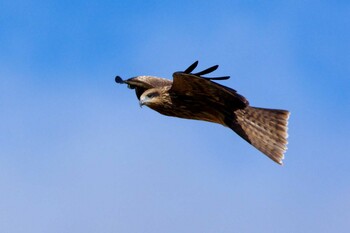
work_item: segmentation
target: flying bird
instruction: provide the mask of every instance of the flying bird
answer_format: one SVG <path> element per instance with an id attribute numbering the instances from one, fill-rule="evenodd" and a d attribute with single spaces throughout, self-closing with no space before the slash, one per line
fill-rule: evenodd
<path id="1" fill-rule="evenodd" d="M 203 77 L 216 70 L 219 66 L 217 65 L 196 73 L 192 73 L 198 64 L 198 60 L 184 71 L 173 73 L 173 81 L 155 76 L 139 76 L 124 80 L 120 77 L 116 75 L 115 82 L 122 84 L 127 84 L 130 89 L 135 89 L 136 95 L 139 100 L 140 107 L 144 105 L 162 114 L 167 116 L 206 121 L 220 124 L 231 129 L 245 140 L 278 164 L 283 164 L 284 154 L 287 149 L 287 139 L 288 121 L 290 112 L 286 110 L 259 108 L 250 106 L 248 100 L 233 89 L 222 85 L 213 81 L 225 80 L 229 79 L 229 76 L 217 77 Z"/>

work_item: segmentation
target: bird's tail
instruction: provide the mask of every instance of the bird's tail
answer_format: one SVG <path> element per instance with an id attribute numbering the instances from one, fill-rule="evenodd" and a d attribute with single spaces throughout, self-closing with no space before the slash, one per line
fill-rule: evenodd
<path id="1" fill-rule="evenodd" d="M 288 121 L 290 112 L 284 110 L 270 109 L 258 108 L 247 106 L 246 108 L 237 110 L 235 111 L 236 119 L 235 124 L 230 126 L 229 127 L 251 144 L 274 161 L 281 164 L 284 157 L 284 154 L 287 149 L 288 127 Z"/>

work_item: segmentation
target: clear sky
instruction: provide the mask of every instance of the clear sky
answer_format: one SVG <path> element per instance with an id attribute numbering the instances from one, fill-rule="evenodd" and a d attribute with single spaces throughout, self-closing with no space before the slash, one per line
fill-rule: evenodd
<path id="1" fill-rule="evenodd" d="M 37 1 L 3 0 L 0 7 L 0 231 L 12 233 L 113 232 L 146 233 L 289 232 L 350 232 L 350 136 L 350 5 L 349 1 L 161 1 Z M 230 75 L 232 79 L 220 82 L 237 90 L 248 99 L 253 106 L 291 110 L 289 146 L 283 166 L 275 164 L 228 129 L 216 124 L 165 117 L 147 108 L 140 108 L 134 92 L 113 82 L 116 74 L 126 78 L 138 75 L 155 75 L 171 79 L 174 71 L 183 70 L 195 60 L 200 60 L 199 69 L 219 64 L 219 69 L 214 75 Z"/>

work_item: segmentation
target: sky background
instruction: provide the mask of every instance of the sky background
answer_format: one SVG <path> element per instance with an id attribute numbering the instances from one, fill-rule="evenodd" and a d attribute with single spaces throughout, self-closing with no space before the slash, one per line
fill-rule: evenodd
<path id="1" fill-rule="evenodd" d="M 255 232 L 349 232 L 350 228 L 350 27 L 350 1 L 182 1 L 29 1 L 5 0 L 0 2 L 0 231 L 5 233 L 78 232 L 178 233 Z M 283 167 L 274 163 L 228 129 L 216 124 L 165 117 L 147 108 L 140 108 L 134 92 L 114 82 L 115 75 L 127 78 L 138 75 L 155 75 L 171 79 L 173 71 L 183 70 L 198 59 L 200 70 L 219 63 L 220 69 L 213 75 L 230 75 L 232 79 L 220 82 L 237 90 L 248 99 L 253 106 L 287 109 L 291 111 L 289 126 L 289 147 Z"/>

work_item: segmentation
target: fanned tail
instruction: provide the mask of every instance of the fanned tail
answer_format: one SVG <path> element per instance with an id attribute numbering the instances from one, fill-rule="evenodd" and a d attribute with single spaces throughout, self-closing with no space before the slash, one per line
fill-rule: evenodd
<path id="1" fill-rule="evenodd" d="M 248 142 L 251 144 L 274 161 L 280 164 L 283 164 L 284 154 L 287 150 L 288 126 L 289 112 L 285 110 L 269 109 L 259 108 L 247 106 L 246 108 L 237 110 L 235 111 L 236 119 L 235 124 L 227 125 Z"/>

